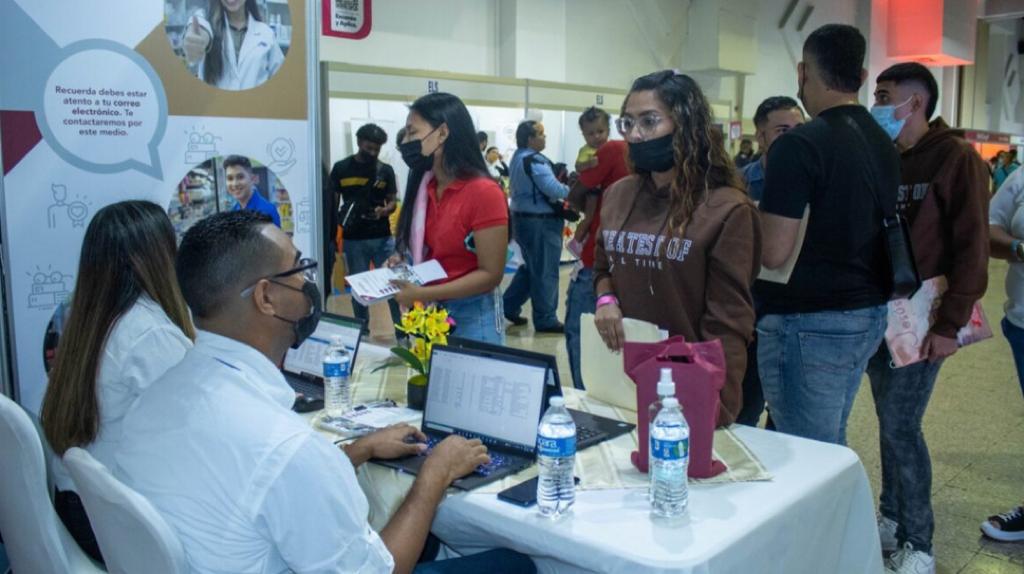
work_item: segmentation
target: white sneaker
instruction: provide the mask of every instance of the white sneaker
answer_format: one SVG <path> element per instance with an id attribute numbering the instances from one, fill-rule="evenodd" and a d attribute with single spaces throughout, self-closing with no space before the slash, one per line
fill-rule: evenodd
<path id="1" fill-rule="evenodd" d="M 877 525 L 880 537 L 882 553 L 890 553 L 898 550 L 898 544 L 896 534 L 898 526 L 897 522 L 878 513 L 877 518 Z"/>
<path id="2" fill-rule="evenodd" d="M 914 550 L 910 543 L 905 543 L 903 549 L 896 552 L 891 558 L 886 561 L 886 565 L 887 573 L 896 574 L 935 574 L 935 560 L 933 556 L 924 552 Z"/>

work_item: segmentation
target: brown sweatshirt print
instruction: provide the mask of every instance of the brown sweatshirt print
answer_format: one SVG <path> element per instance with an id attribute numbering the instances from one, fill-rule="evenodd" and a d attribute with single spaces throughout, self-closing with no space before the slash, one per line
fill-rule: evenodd
<path id="1" fill-rule="evenodd" d="M 940 117 L 931 123 L 929 130 L 916 145 L 901 153 L 901 183 L 897 197 L 898 208 L 910 223 L 912 245 L 922 280 L 945 274 L 950 287 L 943 296 L 932 332 L 951 339 L 969 321 L 972 307 L 984 294 L 987 288 L 989 247 L 988 228 L 989 173 L 984 161 L 963 136 L 963 132 L 949 127 Z"/>
<path id="2" fill-rule="evenodd" d="M 667 189 L 656 190 L 650 178 L 634 175 L 619 181 L 605 192 L 595 256 L 595 282 L 610 276 L 624 316 L 654 323 L 674 336 L 681 335 L 688 341 L 722 340 L 727 365 L 726 384 L 722 391 L 718 424 L 724 426 L 733 423 L 742 405 L 742 380 L 746 370 L 747 346 L 753 336 L 755 319 L 751 288 L 761 264 L 761 229 L 757 210 L 744 192 L 731 188 L 718 188 L 700 202 L 683 235 L 668 228 L 669 193 Z"/>

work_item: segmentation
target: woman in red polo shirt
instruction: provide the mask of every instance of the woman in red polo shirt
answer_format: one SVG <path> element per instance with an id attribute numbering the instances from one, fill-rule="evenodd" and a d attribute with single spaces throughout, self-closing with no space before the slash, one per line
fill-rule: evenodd
<path id="1" fill-rule="evenodd" d="M 503 276 L 508 242 L 508 209 L 505 196 L 500 187 L 490 176 L 480 151 L 475 128 L 466 107 L 456 96 L 444 92 L 424 95 L 411 105 L 407 120 L 405 140 L 399 146 L 403 159 L 412 170 L 399 219 L 396 245 L 400 256 L 417 263 L 435 258 L 447 272 L 448 278 L 425 287 L 402 282 L 396 300 L 405 307 L 417 302 L 439 302 L 456 322 L 456 332 L 460 337 L 501 344 L 504 339 L 502 300 L 498 287 Z"/>

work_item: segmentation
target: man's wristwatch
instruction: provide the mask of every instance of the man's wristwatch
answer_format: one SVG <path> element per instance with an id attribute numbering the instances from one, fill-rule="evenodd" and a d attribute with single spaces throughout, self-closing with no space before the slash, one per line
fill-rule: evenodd
<path id="1" fill-rule="evenodd" d="M 1013 240 L 1011 247 L 1014 254 L 1018 262 L 1024 262 L 1024 243 L 1020 240 Z"/>

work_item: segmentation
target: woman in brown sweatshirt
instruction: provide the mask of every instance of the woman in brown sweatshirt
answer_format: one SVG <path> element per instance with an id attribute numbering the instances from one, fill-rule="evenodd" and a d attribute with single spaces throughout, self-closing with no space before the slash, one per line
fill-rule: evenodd
<path id="1" fill-rule="evenodd" d="M 690 77 L 667 70 L 636 79 L 624 103 L 617 126 L 627 142 L 636 174 L 619 181 L 605 192 L 595 258 L 595 291 L 598 295 L 596 327 L 610 350 L 620 351 L 623 341 L 622 317 L 645 320 L 689 341 L 722 340 L 727 365 L 726 384 L 722 391 L 718 425 L 732 424 L 741 407 L 741 383 L 746 367 L 746 350 L 754 330 L 755 315 L 750 290 L 761 264 L 761 231 L 756 209 L 741 188 L 720 136 L 714 132 L 710 107 L 698 85 Z"/>

